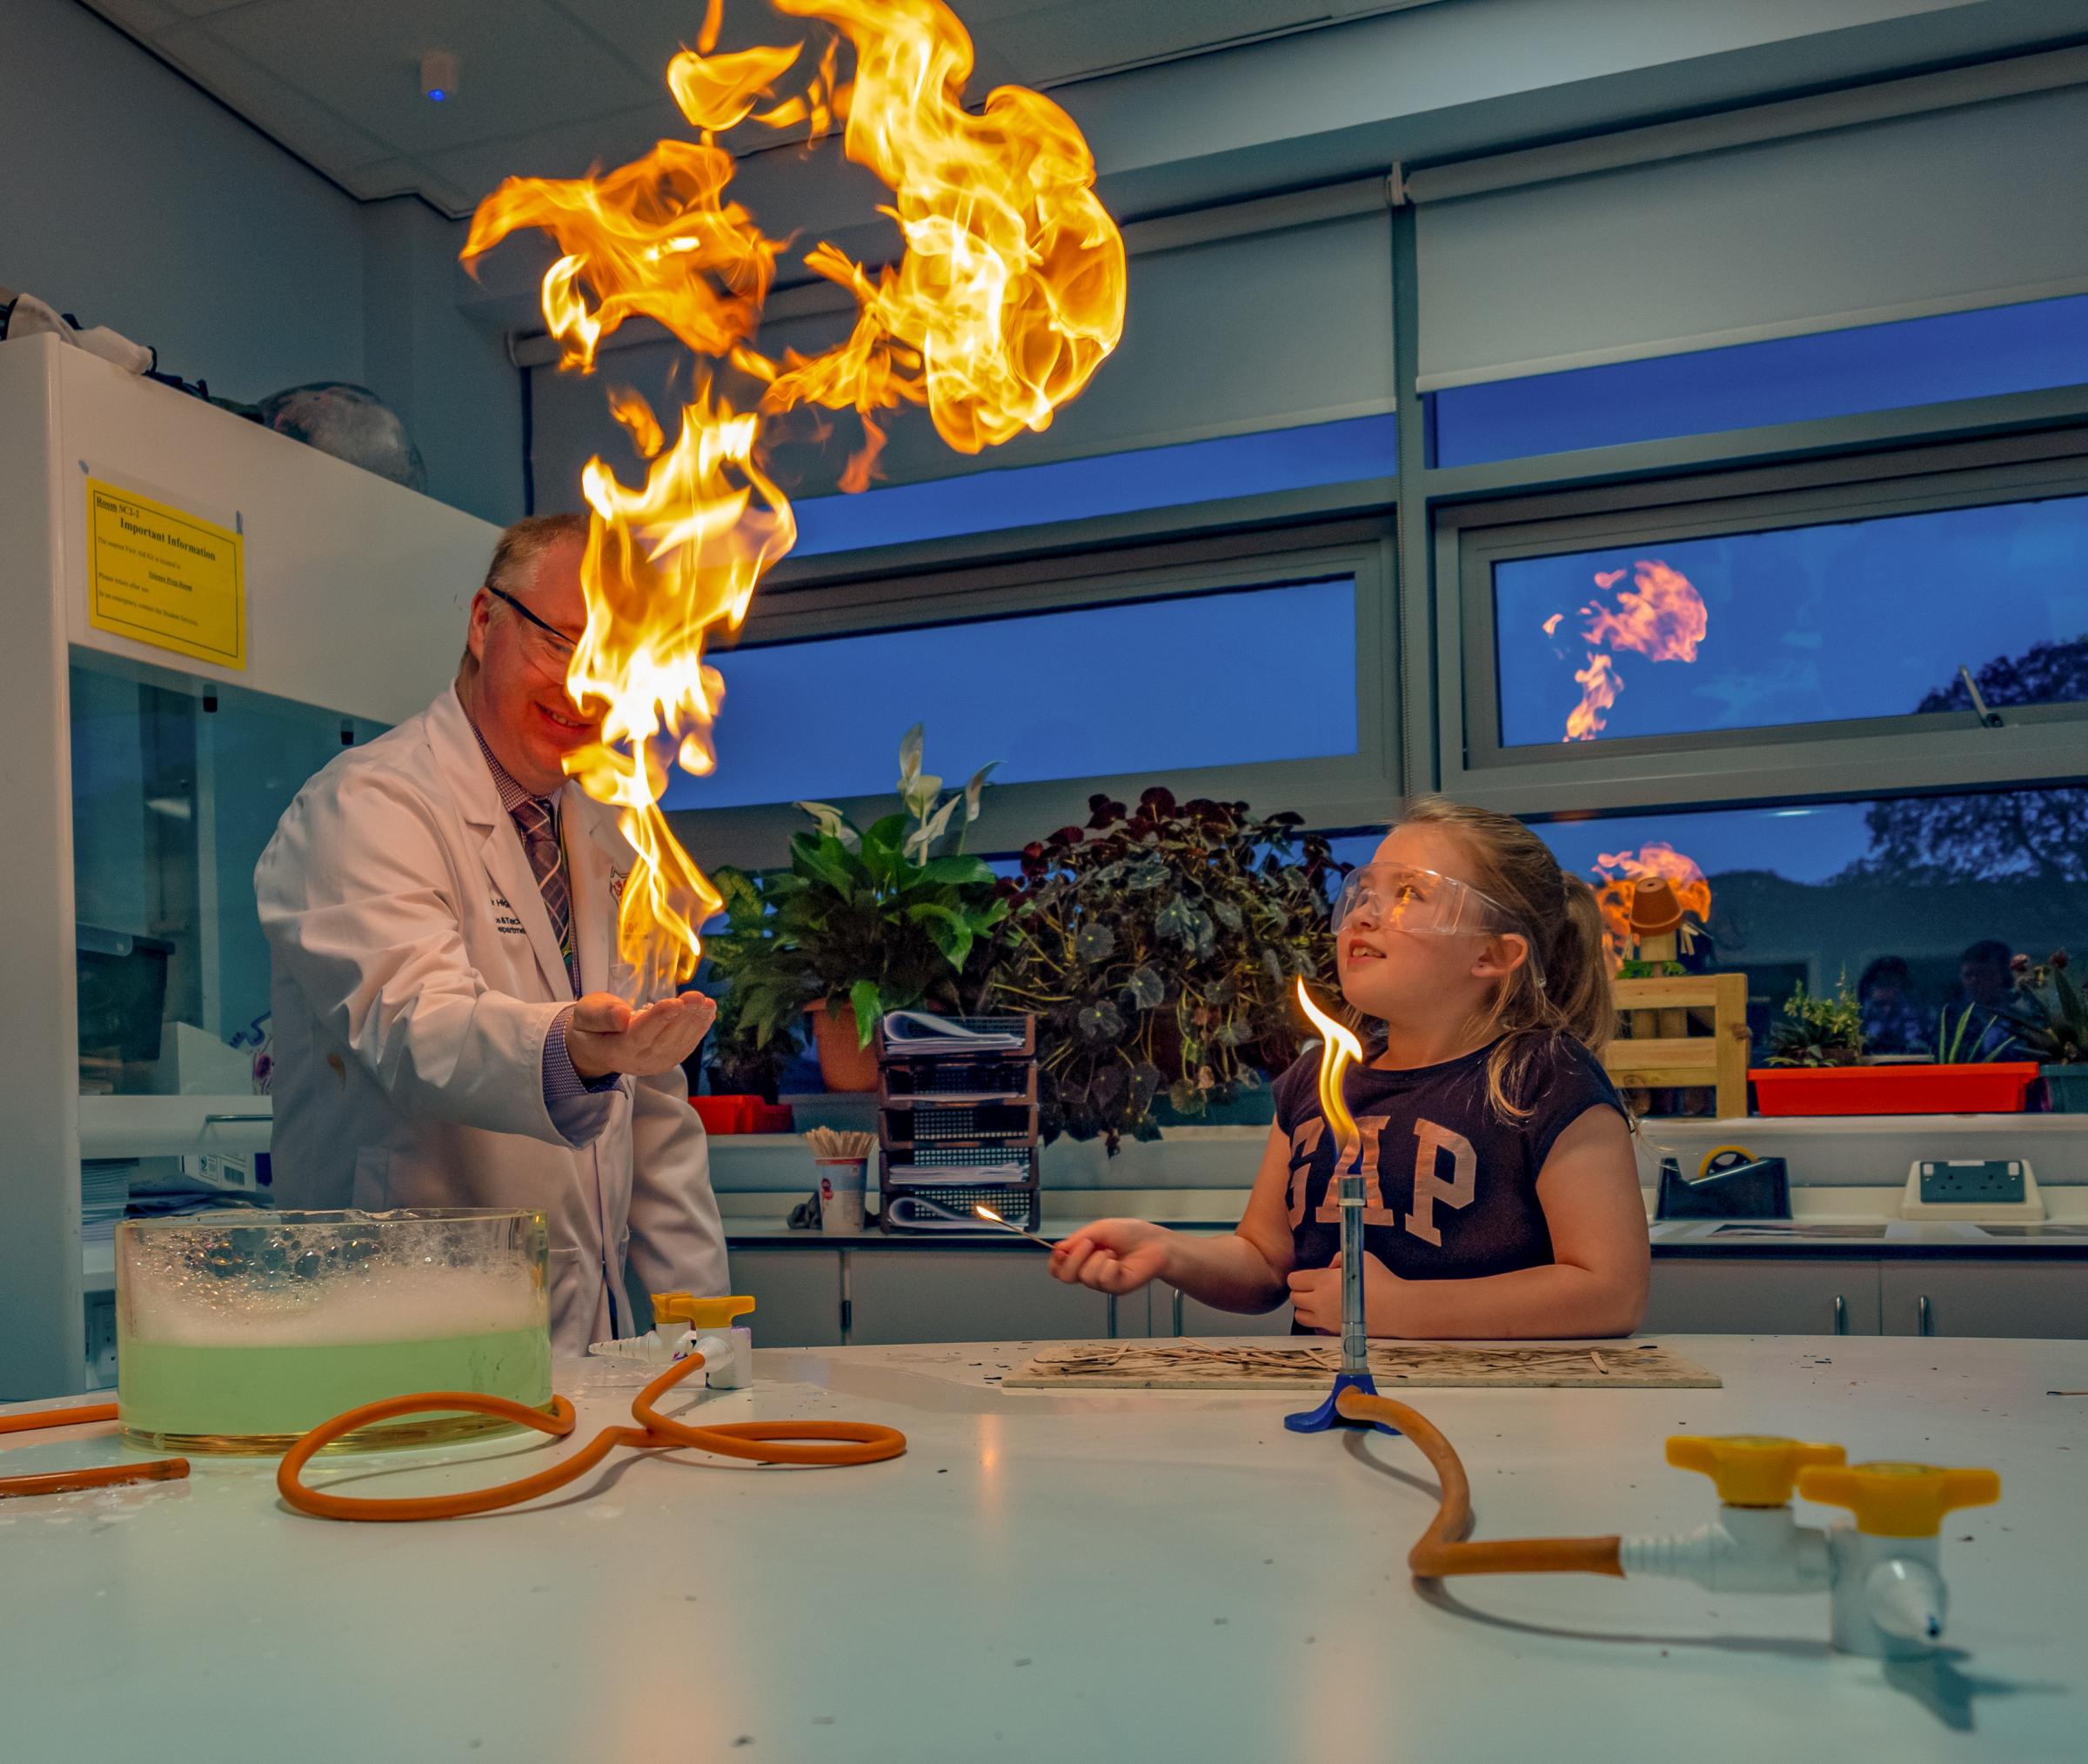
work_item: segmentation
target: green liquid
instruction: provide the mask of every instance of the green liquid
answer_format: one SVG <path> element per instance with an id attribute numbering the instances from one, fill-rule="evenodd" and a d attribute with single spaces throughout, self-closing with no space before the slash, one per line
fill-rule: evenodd
<path id="1" fill-rule="evenodd" d="M 157 1444 L 180 1442 L 197 1449 L 279 1449 L 298 1435 L 355 1406 L 423 1391 L 465 1390 L 544 1408 L 551 1403 L 550 1346 L 545 1328 L 341 1345 L 229 1346 L 177 1346 L 126 1338 L 118 1341 L 118 1417 L 127 1433 Z M 387 1446 L 456 1437 L 514 1425 L 454 1411 L 403 1418 L 353 1437 L 359 1443 Z"/>

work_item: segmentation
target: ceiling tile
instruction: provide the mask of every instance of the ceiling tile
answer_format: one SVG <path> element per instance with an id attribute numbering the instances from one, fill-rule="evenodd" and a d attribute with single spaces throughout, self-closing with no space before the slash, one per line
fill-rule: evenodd
<path id="1" fill-rule="evenodd" d="M 1327 20 L 1328 0 L 1144 0 L 1134 6 L 1119 0 L 1060 0 L 1060 3 L 1027 8 L 1003 18 L 980 20 L 974 34 L 1030 84 L 1054 82 Z"/>
<path id="2" fill-rule="evenodd" d="M 664 89 L 666 63 L 684 47 L 692 46 L 704 18 L 704 0 L 547 0 L 578 25 L 600 41 L 644 79 Z M 823 42 L 827 31 L 821 24 L 779 14 L 762 5 L 742 0 L 726 8 L 717 49 L 720 53 L 758 44 L 780 44 L 812 39 Z"/>
<path id="3" fill-rule="evenodd" d="M 438 210 L 452 218 L 460 219 L 469 217 L 476 205 L 476 197 L 465 187 L 424 166 L 419 168 L 418 193 Z"/>
<path id="4" fill-rule="evenodd" d="M 231 44 L 290 84 L 321 96 L 396 151 L 418 157 L 484 138 L 513 135 L 644 103 L 657 90 L 542 0 L 507 0 L 496 6 L 472 0 L 365 0 L 345 6 L 323 0 L 264 0 L 211 20 L 211 28 Z M 430 103 L 421 94 L 418 69 L 424 52 L 439 47 L 458 57 L 456 94 L 444 104 Z"/>
<path id="5" fill-rule="evenodd" d="M 462 214 L 509 174 L 569 177 L 639 157 L 660 137 L 687 132 L 664 88 L 665 64 L 701 25 L 701 0 L 88 0 L 84 2 L 165 56 L 232 108 L 360 196 L 387 196 L 412 186 L 448 212 Z M 977 66 L 967 94 L 974 104 L 997 84 L 1050 86 L 1097 72 L 1359 12 L 1437 3 L 1429 0 L 954 0 L 975 43 Z M 824 25 L 783 17 L 750 0 L 727 7 L 721 49 L 824 36 Z M 726 144 L 747 154 L 747 185 L 780 168 L 793 210 L 806 206 L 803 168 L 759 149 L 776 145 L 766 130 L 737 130 Z M 432 47 L 457 54 L 461 75 L 455 97 L 438 106 L 420 95 L 418 62 Z M 836 164 L 815 178 L 829 224 L 854 215 L 858 192 Z"/>
<path id="6" fill-rule="evenodd" d="M 383 157 L 385 146 L 331 109 L 267 72 L 221 43 L 204 24 L 181 23 L 157 33 L 151 40 L 154 50 L 192 77 L 256 126 L 326 173 Z"/>
<path id="7" fill-rule="evenodd" d="M 613 167 L 643 156 L 663 137 L 687 139 L 690 132 L 679 111 L 663 92 L 658 102 L 617 113 L 532 130 L 520 136 L 474 143 L 419 156 L 420 162 L 453 186 L 464 190 L 473 204 L 508 176 L 573 177 L 586 174 L 592 166 Z"/>
<path id="8" fill-rule="evenodd" d="M 365 200 L 381 200 L 398 196 L 420 193 L 429 176 L 423 168 L 407 159 L 388 158 L 335 173 L 338 181 L 355 196 Z"/>
<path id="9" fill-rule="evenodd" d="M 158 30 L 181 22 L 181 15 L 164 0 L 89 0 L 90 9 L 124 32 L 144 39 Z"/>

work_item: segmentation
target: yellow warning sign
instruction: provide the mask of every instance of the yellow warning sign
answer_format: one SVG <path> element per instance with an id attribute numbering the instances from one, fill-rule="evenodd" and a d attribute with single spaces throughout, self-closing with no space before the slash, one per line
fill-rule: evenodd
<path id="1" fill-rule="evenodd" d="M 246 666 L 243 536 L 178 509 L 90 478 L 87 478 L 89 618 L 93 627 L 223 666 L 244 671 Z"/>

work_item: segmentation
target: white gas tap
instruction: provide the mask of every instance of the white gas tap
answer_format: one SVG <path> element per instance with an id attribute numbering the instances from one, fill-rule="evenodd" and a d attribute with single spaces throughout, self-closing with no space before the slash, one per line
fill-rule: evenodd
<path id="1" fill-rule="evenodd" d="M 1992 1503 L 2000 1498 L 2000 1479 L 1991 1469 L 1946 1468 L 1911 1463 L 1877 1462 L 1805 1471 L 1798 1485 L 1804 1498 L 1850 1508 L 1854 1518 L 1828 1533 L 1832 1590 L 1832 1640 L 1842 1650 L 1886 1659 L 1919 1658 L 1934 1651 L 1944 1633 L 1949 1598 L 1938 1562 L 1941 1519 L 1954 1508 Z"/>
<path id="2" fill-rule="evenodd" d="M 1618 1547 L 1624 1572 L 1682 1577 L 1714 1591 L 1789 1593 L 1828 1589 L 1831 1596 L 1831 1642 L 1843 1651 L 1881 1658 L 1916 1658 L 1934 1651 L 1943 1634 L 1949 1599 L 1938 1562 L 1939 1521 L 1950 1509 L 1998 1500 L 2000 1480 L 1990 1470 L 1882 1463 L 1847 1466 L 1843 1447 L 1760 1435 L 1682 1436 L 1667 1441 L 1669 1463 L 1711 1475 L 1723 1502 L 1716 1520 L 1696 1532 L 1677 1536 L 1625 1538 Z M 1794 1488 L 1806 1498 L 1852 1508 L 1855 1521 L 1827 1531 L 1799 1524 L 1789 1503 Z"/>

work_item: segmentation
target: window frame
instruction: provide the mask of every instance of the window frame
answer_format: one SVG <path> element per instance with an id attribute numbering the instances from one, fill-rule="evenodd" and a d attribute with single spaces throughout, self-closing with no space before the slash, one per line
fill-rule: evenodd
<path id="1" fill-rule="evenodd" d="M 1835 457 L 1437 506 L 1433 511 L 1439 597 L 1436 661 L 1442 790 L 1452 796 L 1519 814 L 1549 818 L 1604 811 L 1904 794 L 1911 777 L 1924 794 L 1998 785 L 2064 782 L 2088 774 L 2088 704 L 2006 708 L 2002 728 L 1985 728 L 1970 710 L 1529 746 L 1504 746 L 1500 740 L 1492 569 L 1496 562 L 1584 549 L 1616 548 L 2088 492 L 2088 429 L 2068 429 Z"/>
<path id="2" fill-rule="evenodd" d="M 1398 691 L 1401 657 L 1395 522 L 1389 510 L 1368 518 L 1271 531 L 1213 534 L 1161 545 L 1049 557 L 887 577 L 860 576 L 810 586 L 766 587 L 749 615 L 744 639 L 765 645 L 1211 594 L 1353 576 L 1355 616 L 1353 663 L 1358 744 L 1355 754 L 1001 785 L 989 790 L 967 845 L 978 852 L 1015 850 L 1058 826 L 1086 823 L 1088 797 L 1099 792 L 1128 802 L 1153 784 L 1187 796 L 1248 800 L 1258 812 L 1297 811 L 1309 825 L 1365 825 L 1387 818 L 1399 792 L 1402 763 Z M 806 825 L 801 813 L 787 803 L 670 812 L 669 823 L 702 865 L 767 868 L 786 862 L 789 836 Z M 893 808 L 888 793 L 835 799 L 858 822 Z M 934 763 L 966 771 L 995 756 L 939 754 L 931 718 L 928 752 Z"/>

